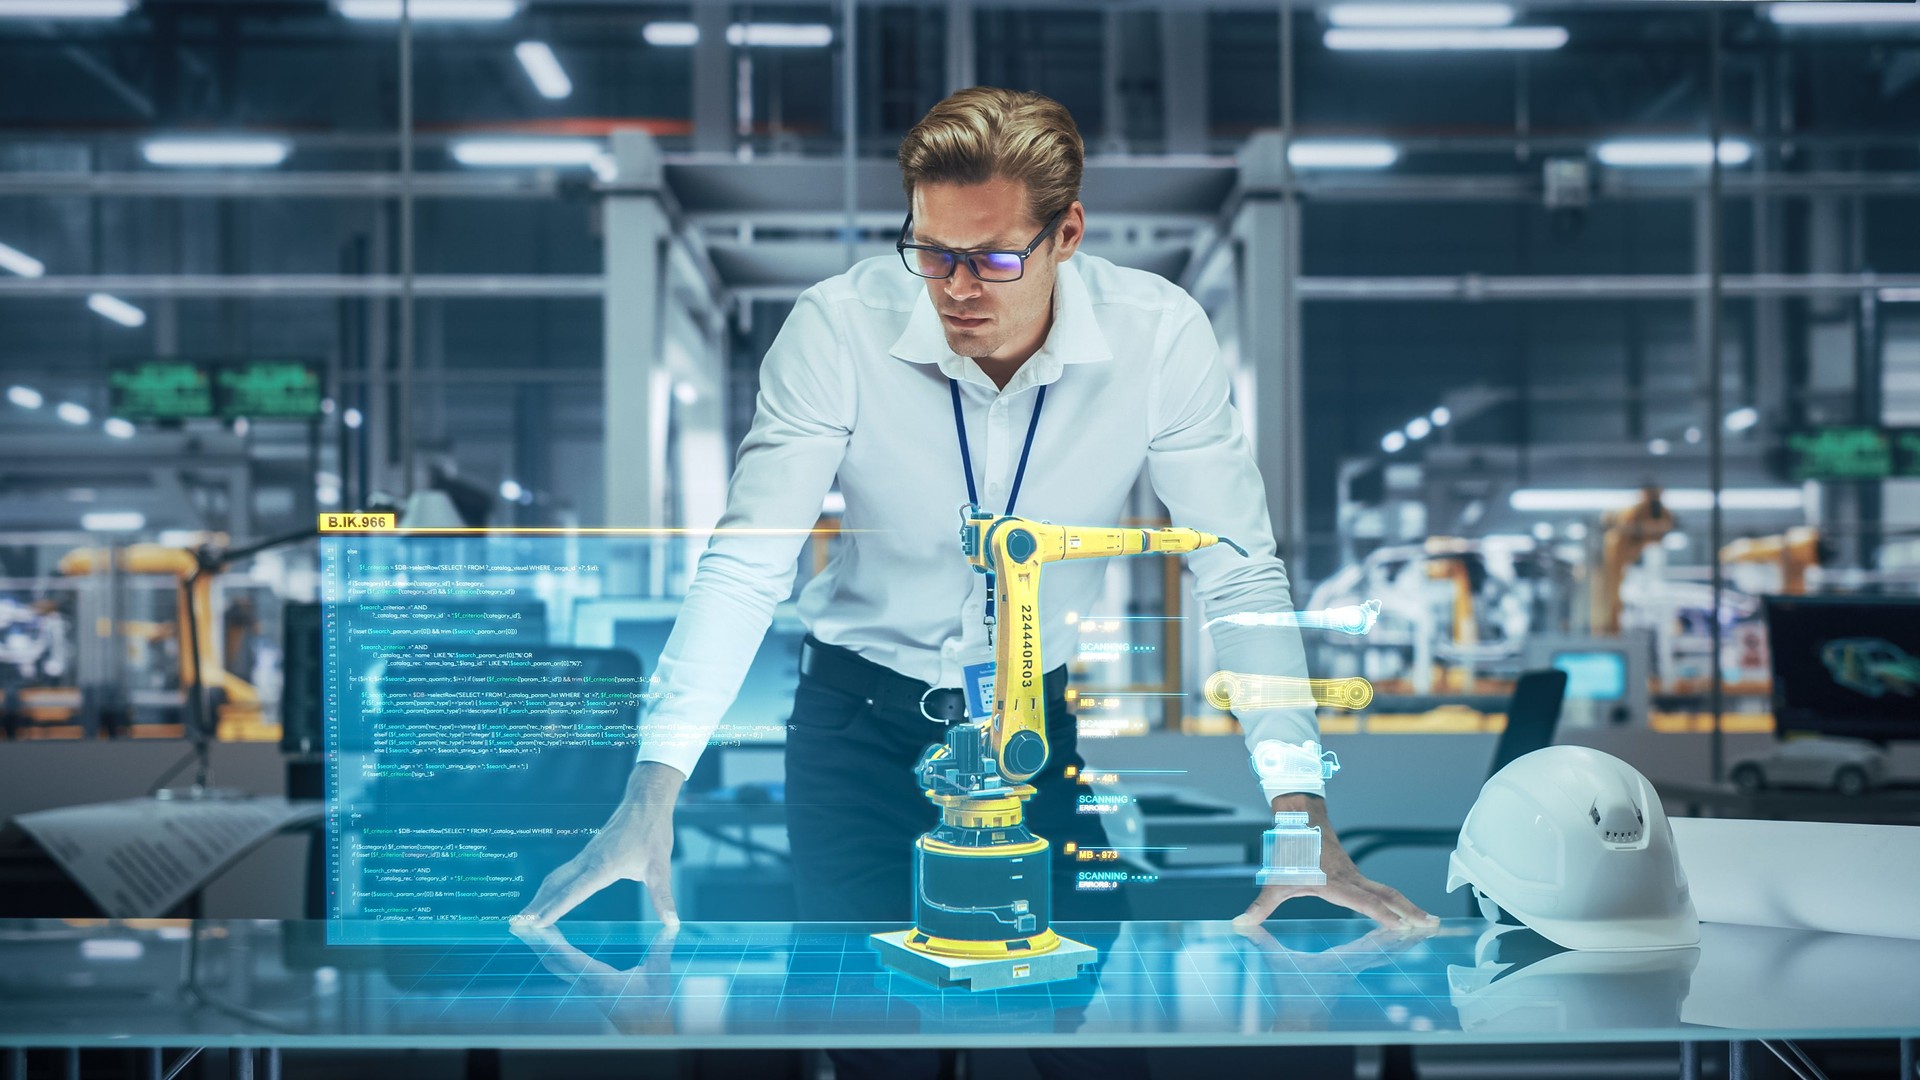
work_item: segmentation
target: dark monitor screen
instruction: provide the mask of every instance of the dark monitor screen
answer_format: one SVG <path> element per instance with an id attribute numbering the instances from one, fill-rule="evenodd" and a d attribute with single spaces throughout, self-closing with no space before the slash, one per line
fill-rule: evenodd
<path id="1" fill-rule="evenodd" d="M 1780 732 L 1810 732 L 1881 740 L 1920 739 L 1920 598 L 1769 596 L 1766 603 L 1776 725 Z"/>

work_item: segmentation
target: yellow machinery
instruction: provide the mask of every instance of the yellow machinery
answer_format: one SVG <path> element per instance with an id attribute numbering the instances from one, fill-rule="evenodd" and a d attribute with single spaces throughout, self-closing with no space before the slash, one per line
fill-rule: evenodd
<path id="1" fill-rule="evenodd" d="M 1674 516 L 1662 502 L 1660 487 L 1648 485 L 1642 489 L 1640 499 L 1630 506 L 1608 512 L 1604 517 L 1600 565 L 1591 573 L 1590 606 L 1590 627 L 1596 636 L 1618 636 L 1621 631 L 1622 598 L 1621 591 L 1627 569 L 1637 562 L 1646 548 L 1662 539 L 1678 525 Z"/>
<path id="2" fill-rule="evenodd" d="M 1781 535 L 1738 539 L 1727 544 L 1720 550 L 1723 563 L 1773 564 L 1779 570 L 1781 592 L 1788 595 L 1803 595 L 1806 591 L 1806 578 L 1808 569 L 1820 565 L 1820 534 L 1817 528 L 1801 526 L 1791 528 Z"/>
<path id="3" fill-rule="evenodd" d="M 1041 566 L 1051 561 L 1147 554 L 1186 554 L 1220 542 L 1246 552 L 1223 537 L 1184 528 L 1119 528 L 1063 526 L 966 508 L 963 512 L 962 548 L 974 570 L 990 576 L 1001 623 L 995 642 L 993 689 L 988 718 L 952 725 L 944 742 L 928 748 L 915 769 L 921 788 L 942 813 L 938 826 L 915 841 L 915 927 L 873 936 L 877 950 L 888 965 L 937 985 L 966 983 L 976 990 L 1074 977 L 1095 955 L 1093 948 L 1058 935 L 1050 926 L 1050 844 L 1026 828 L 1022 804 L 1036 792 L 1027 782 L 1046 766 L 1048 751 L 1039 600 Z"/>

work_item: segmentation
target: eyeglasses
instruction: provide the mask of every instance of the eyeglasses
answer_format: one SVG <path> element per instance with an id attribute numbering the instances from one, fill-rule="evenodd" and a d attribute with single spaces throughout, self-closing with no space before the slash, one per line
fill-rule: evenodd
<path id="1" fill-rule="evenodd" d="M 1063 208 L 1053 215 L 1028 245 L 1021 250 L 956 251 L 942 247 L 909 243 L 912 221 L 911 212 L 906 218 L 896 247 L 906 268 L 917 276 L 935 280 L 951 279 L 963 259 L 976 279 L 985 282 L 1012 282 L 1023 277 L 1025 261 L 1054 230 L 1067 208 Z"/>

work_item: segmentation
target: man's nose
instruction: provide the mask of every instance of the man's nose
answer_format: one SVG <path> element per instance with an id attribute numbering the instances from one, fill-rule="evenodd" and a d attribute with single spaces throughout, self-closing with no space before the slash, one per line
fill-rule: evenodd
<path id="1" fill-rule="evenodd" d="M 984 290 L 981 282 L 973 273 L 970 265 L 965 260 L 961 260 L 954 273 L 947 279 L 945 288 L 951 300 L 961 301 L 972 299 L 981 295 Z"/>

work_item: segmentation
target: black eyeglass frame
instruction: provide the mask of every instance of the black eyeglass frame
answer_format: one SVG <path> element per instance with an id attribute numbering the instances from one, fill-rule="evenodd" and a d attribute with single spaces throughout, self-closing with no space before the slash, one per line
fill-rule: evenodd
<path id="1" fill-rule="evenodd" d="M 952 278 L 963 260 L 977 280 L 989 283 L 1005 283 L 1021 280 L 1024 276 L 1026 260 L 1055 230 L 1070 205 L 1053 214 L 1026 247 L 1019 251 L 995 249 L 960 251 L 932 245 L 908 243 L 913 218 L 911 210 L 903 222 L 901 233 L 895 245 L 904 265 L 915 276 L 930 280 L 947 280 Z M 981 274 L 975 257 L 997 256 L 1015 256 L 1020 262 L 1020 273 L 1011 278 L 986 277 Z M 922 273 L 914 267 L 907 254 L 909 250 L 935 252 L 947 257 L 949 269 L 947 273 L 938 277 Z"/>

